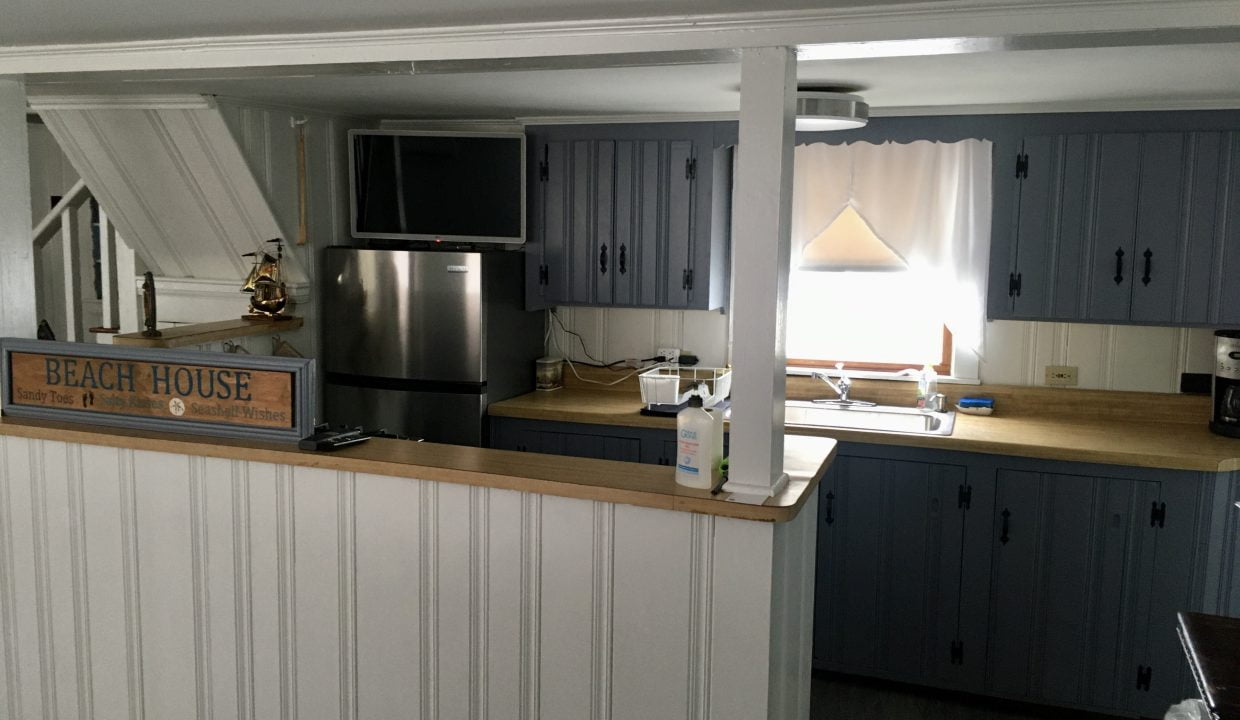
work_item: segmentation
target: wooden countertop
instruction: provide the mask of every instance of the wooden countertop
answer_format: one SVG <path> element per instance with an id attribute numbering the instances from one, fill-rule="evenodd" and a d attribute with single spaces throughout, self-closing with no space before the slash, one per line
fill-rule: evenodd
<path id="1" fill-rule="evenodd" d="M 375 438 L 361 444 L 330 453 L 305 452 L 292 445 L 160 433 L 66 423 L 0 418 L 0 435 L 151 451 L 262 462 L 489 487 L 766 522 L 783 522 L 793 519 L 806 503 L 834 457 L 837 443 L 831 439 L 790 436 L 785 441 L 785 471 L 791 476 L 785 491 L 760 506 L 727 501 L 731 493 L 715 495 L 675 484 L 673 467 Z"/>
<path id="2" fill-rule="evenodd" d="M 1126 420 L 1123 408 L 1113 406 L 1127 402 L 1141 403 L 1126 415 L 1130 417 L 1149 417 L 1149 398 L 1127 393 L 1108 393 L 1101 399 L 1113 405 L 1107 414 L 1077 410 L 1070 401 L 1041 407 L 1011 405 L 1011 414 L 1005 414 L 1005 404 L 999 400 L 997 414 L 987 417 L 957 414 L 955 428 L 951 437 L 829 428 L 788 428 L 789 433 L 833 438 L 841 441 L 894 445 L 1153 468 L 1218 472 L 1240 471 L 1240 440 L 1212 434 L 1207 428 L 1208 410 L 1198 418 L 1200 399 L 1163 396 L 1163 402 L 1188 404 L 1193 412 L 1174 416 L 1167 412 L 1159 422 Z M 675 428 L 675 418 L 642 416 L 640 398 L 635 392 L 565 388 L 556 391 L 532 393 L 491 405 L 488 412 L 494 416 L 645 428 Z M 1079 394 L 1064 396 L 1099 401 L 1095 391 L 1067 391 Z"/>

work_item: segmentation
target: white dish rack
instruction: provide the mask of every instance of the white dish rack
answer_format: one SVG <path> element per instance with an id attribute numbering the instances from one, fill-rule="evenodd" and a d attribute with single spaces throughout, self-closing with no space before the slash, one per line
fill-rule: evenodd
<path id="1" fill-rule="evenodd" d="M 703 407 L 713 407 L 729 396 L 733 371 L 729 368 L 714 368 L 675 366 L 665 366 L 649 370 L 641 374 L 639 378 L 642 401 L 648 409 L 683 405 L 693 393 L 693 389 L 700 383 L 705 383 L 710 395 L 703 399 Z"/>

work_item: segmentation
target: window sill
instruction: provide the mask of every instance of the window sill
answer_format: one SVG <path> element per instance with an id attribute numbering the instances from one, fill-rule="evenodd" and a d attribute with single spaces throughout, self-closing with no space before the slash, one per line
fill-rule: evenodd
<path id="1" fill-rule="evenodd" d="M 917 382 L 918 376 L 896 372 L 888 372 L 857 370 L 845 370 L 852 379 L 881 380 L 903 382 Z M 835 370 L 825 371 L 819 368 L 811 368 L 790 366 L 785 369 L 788 376 L 810 376 L 815 372 L 824 372 L 832 377 L 837 377 L 839 373 Z M 980 379 L 975 378 L 968 378 L 945 375 L 938 375 L 936 379 L 938 383 L 968 385 L 981 385 Z"/>

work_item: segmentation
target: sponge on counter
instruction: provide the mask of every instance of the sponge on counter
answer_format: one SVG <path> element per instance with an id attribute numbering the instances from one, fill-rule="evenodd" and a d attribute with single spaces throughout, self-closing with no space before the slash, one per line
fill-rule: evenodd
<path id="1" fill-rule="evenodd" d="M 956 406 L 959 411 L 966 414 L 985 415 L 991 415 L 994 411 L 994 399 L 987 397 L 961 397 Z"/>

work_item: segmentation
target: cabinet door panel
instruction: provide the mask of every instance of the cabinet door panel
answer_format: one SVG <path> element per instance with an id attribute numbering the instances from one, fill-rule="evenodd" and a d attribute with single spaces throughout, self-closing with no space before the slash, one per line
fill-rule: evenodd
<path id="1" fill-rule="evenodd" d="M 542 271 L 545 261 L 546 231 L 547 187 L 541 171 L 548 159 L 549 149 L 547 143 L 531 143 L 527 165 L 527 182 L 528 222 L 526 243 L 523 249 L 525 256 L 525 301 L 527 310 L 541 309 L 547 306 L 545 298 L 546 287 L 542 279 Z"/>
<path id="2" fill-rule="evenodd" d="M 665 254 L 666 292 L 663 305 L 669 308 L 682 308 L 688 306 L 690 295 L 689 284 L 693 282 L 691 261 L 692 253 L 694 204 L 693 182 L 688 173 L 689 164 L 693 158 L 693 143 L 689 141 L 674 141 L 667 144 L 669 165 L 666 185 L 667 223 L 665 242 Z"/>
<path id="3" fill-rule="evenodd" d="M 568 301 L 582 304 L 591 303 L 592 280 L 594 276 L 593 227 L 595 153 L 597 145 L 594 141 L 576 141 L 571 144 L 569 199 L 569 253 Z"/>
<path id="4" fill-rule="evenodd" d="M 1074 318 L 1082 312 L 1082 267 L 1088 216 L 1086 203 L 1093 176 L 1090 159 L 1096 150 L 1096 136 L 1073 135 L 1069 136 L 1034 136 L 1025 139 L 1023 151 L 1028 163 L 1026 177 L 1020 181 L 1015 272 L 1020 273 L 1019 290 L 1012 300 L 1014 317 L 1043 317 Z"/>
<path id="5" fill-rule="evenodd" d="M 1091 234 L 1091 271 L 1086 317 L 1096 321 L 1126 321 L 1129 317 L 1134 267 L 1134 246 L 1138 203 L 1140 134 L 1105 134 L 1100 136 L 1097 160 L 1097 177 L 1092 205 L 1093 217 L 1093 230 Z"/>
<path id="6" fill-rule="evenodd" d="M 1127 682 L 1135 679 L 1134 648 L 1143 642 L 1137 637 L 1145 626 L 1141 597 L 1148 594 L 1152 577 L 1147 554 L 1140 547 L 1147 537 L 1149 504 L 1158 494 L 1158 483 L 1000 470 L 997 480 L 988 690 L 1005 696 L 1107 708 L 1121 707 L 1118 697 Z"/>
<path id="7" fill-rule="evenodd" d="M 593 216 L 593 242 L 592 247 L 595 281 L 594 298 L 595 304 L 606 305 L 614 303 L 614 279 L 616 275 L 616 244 L 614 235 L 615 221 L 615 177 L 616 143 L 609 141 L 600 141 L 596 144 L 595 151 L 592 194 Z"/>
<path id="8" fill-rule="evenodd" d="M 956 637 L 963 512 L 956 505 L 957 488 L 966 481 L 964 467 L 858 457 L 841 457 L 834 463 L 820 496 L 820 544 L 814 653 L 819 666 L 916 682 L 935 678 L 937 685 L 952 674 L 943 669 L 951 663 L 951 646 Z"/>
<path id="9" fill-rule="evenodd" d="M 1226 135 L 1221 157 L 1225 159 L 1225 170 L 1220 176 L 1228 179 L 1225 198 L 1220 204 L 1220 216 L 1224 222 L 1225 234 L 1222 240 L 1223 256 L 1220 273 L 1212 287 L 1217 291 L 1213 294 L 1219 298 L 1218 324 L 1240 325 L 1240 284 L 1232 280 L 1240 275 L 1240 133 L 1234 132 Z"/>
<path id="10" fill-rule="evenodd" d="M 638 274 L 640 251 L 640 208 L 638 189 L 640 158 L 640 144 L 632 141 L 615 142 L 615 217 L 613 238 L 614 246 L 614 269 L 611 279 L 613 304 L 624 306 L 637 304 L 636 281 Z"/>
<path id="11" fill-rule="evenodd" d="M 1183 232 L 1188 186 L 1185 174 L 1185 135 L 1180 133 L 1150 133 L 1142 136 L 1139 197 L 1133 263 L 1131 320 L 1145 322 L 1171 322 L 1176 316 L 1177 299 L 1181 296 L 1181 254 L 1187 240 Z"/>
<path id="12" fill-rule="evenodd" d="M 540 213 L 543 262 L 546 267 L 546 284 L 543 297 L 549 306 L 570 300 L 569 285 L 569 186 L 570 172 L 568 147 L 562 142 L 548 142 L 545 147 L 548 170 L 547 180 L 542 183 L 544 201 Z"/>
<path id="13" fill-rule="evenodd" d="M 1220 172 L 1224 166 L 1222 133 L 1192 133 L 1188 139 L 1191 162 L 1188 177 L 1187 218 L 1185 222 L 1186 246 L 1180 254 L 1183 263 L 1182 284 L 1178 291 L 1182 300 L 1178 308 L 1178 321 L 1186 323 L 1206 324 L 1216 322 L 1220 292 L 1218 271 L 1222 258 L 1222 237 L 1219 222 L 1222 216 L 1219 210 L 1225 206 L 1226 190 Z"/>
<path id="14" fill-rule="evenodd" d="M 663 290 L 660 268 L 665 267 L 665 261 L 660 258 L 664 242 L 661 231 L 664 226 L 663 218 L 666 211 L 666 204 L 661 189 L 665 161 L 661 143 L 656 141 L 643 141 L 639 147 L 640 154 L 638 166 L 639 175 L 637 195 L 638 209 L 637 241 L 638 294 L 639 304 L 646 306 L 656 306 L 660 304 Z"/>

